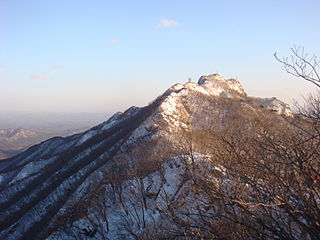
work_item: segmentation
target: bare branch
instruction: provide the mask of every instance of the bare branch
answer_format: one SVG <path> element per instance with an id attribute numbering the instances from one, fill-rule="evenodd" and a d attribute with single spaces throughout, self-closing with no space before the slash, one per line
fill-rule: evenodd
<path id="1" fill-rule="evenodd" d="M 274 53 L 274 55 L 275 59 L 283 65 L 285 71 L 290 74 L 292 75 L 303 79 L 314 84 L 315 85 L 320 88 L 319 62 L 316 57 L 315 55 L 314 55 L 310 57 L 305 53 L 304 48 L 294 46 L 291 50 L 292 54 L 290 58 L 290 60 L 286 57 L 278 57 L 277 53 Z"/>

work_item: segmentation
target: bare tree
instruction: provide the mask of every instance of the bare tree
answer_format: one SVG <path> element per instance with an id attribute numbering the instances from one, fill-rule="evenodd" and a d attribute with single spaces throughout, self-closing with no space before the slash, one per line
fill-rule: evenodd
<path id="1" fill-rule="evenodd" d="M 286 72 L 292 75 L 303 79 L 314 84 L 315 85 L 320 88 L 320 80 L 319 69 L 320 65 L 319 61 L 315 55 L 310 55 L 306 53 L 303 47 L 298 47 L 294 46 L 291 50 L 292 54 L 290 57 L 278 57 L 277 53 L 274 53 L 274 58 L 282 64 Z"/>
<path id="2" fill-rule="evenodd" d="M 307 119 L 312 122 L 312 129 L 305 129 L 309 134 L 311 139 L 314 138 L 319 138 L 320 134 L 320 75 L 320 63 L 316 55 L 311 55 L 305 52 L 304 47 L 298 47 L 294 46 L 291 50 L 292 54 L 290 57 L 278 57 L 276 53 L 274 55 L 277 61 L 281 63 L 286 72 L 292 75 L 312 83 L 317 87 L 318 92 L 314 94 L 310 94 L 309 96 L 305 98 L 305 104 L 301 105 L 297 103 L 295 107 L 296 107 L 297 113 L 305 119 Z M 302 128 L 303 123 L 295 121 L 293 124 Z"/>
<path id="3" fill-rule="evenodd" d="M 186 147 L 186 151 L 192 151 L 186 154 L 190 159 L 190 163 L 186 177 L 191 184 L 190 190 L 187 195 L 180 195 L 180 199 L 168 200 L 167 219 L 177 226 L 175 236 L 179 233 L 192 239 L 319 239 L 320 213 L 319 205 L 320 193 L 319 177 L 320 167 L 320 143 L 317 138 L 311 139 L 305 131 L 289 123 L 286 118 L 258 108 L 254 111 L 248 111 L 244 108 L 239 108 L 232 117 L 224 121 L 224 128 L 211 129 L 207 134 L 211 136 L 206 152 L 208 156 L 207 161 L 197 160 L 192 148 Z M 304 121 L 304 128 L 312 128 L 308 121 Z M 192 137 L 187 146 L 193 146 Z"/>

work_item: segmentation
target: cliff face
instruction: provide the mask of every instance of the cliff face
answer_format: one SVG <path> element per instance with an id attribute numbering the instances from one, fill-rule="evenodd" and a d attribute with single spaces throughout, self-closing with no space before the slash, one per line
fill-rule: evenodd
<path id="1" fill-rule="evenodd" d="M 188 133 L 195 132 L 205 133 L 209 129 L 222 127 L 226 118 L 232 118 L 234 111 L 240 107 L 257 115 L 278 113 L 284 117 L 292 116 L 291 112 L 287 105 L 276 99 L 249 98 L 239 82 L 234 79 L 228 79 L 216 74 L 207 76 L 202 76 L 197 83 L 176 84 L 170 88 L 162 95 L 149 105 L 141 108 L 133 107 L 122 113 L 117 113 L 107 121 L 83 133 L 64 138 L 53 138 L 32 147 L 15 157 L 0 162 L 0 239 L 46 239 L 52 232 L 51 239 L 59 239 L 59 220 L 73 209 L 80 200 L 85 198 L 96 191 L 97 183 L 101 183 L 108 188 L 112 187 L 111 182 L 116 178 L 123 183 L 123 192 L 129 192 L 130 188 L 142 186 L 131 183 L 133 178 L 144 186 L 152 185 L 148 191 L 150 196 L 148 201 L 159 204 L 163 200 L 158 193 L 171 191 L 172 197 L 182 188 L 180 176 L 187 167 L 180 161 L 183 155 L 177 156 L 184 151 L 180 147 Z M 109 203 L 110 229 L 105 234 L 113 239 L 121 238 L 123 231 L 116 228 L 124 208 L 119 206 L 124 202 L 116 197 Z M 71 225 L 82 229 L 79 234 L 83 231 L 88 232 L 83 237 L 89 237 L 90 233 L 95 231 L 92 224 L 82 218 L 91 215 L 87 212 L 72 218 Z M 147 221 L 161 222 L 160 211 L 154 207 L 143 213 L 149 216 Z M 199 154 L 198 159 L 202 159 L 206 156 L 201 152 L 201 138 L 195 147 Z M 125 210 L 125 214 L 132 214 L 137 208 L 141 210 L 141 206 L 132 206 Z M 126 166 L 134 166 L 135 173 L 130 172 Z M 129 201 L 131 194 L 127 194 L 124 201 Z M 159 171 L 160 166 L 165 169 L 163 173 Z"/>

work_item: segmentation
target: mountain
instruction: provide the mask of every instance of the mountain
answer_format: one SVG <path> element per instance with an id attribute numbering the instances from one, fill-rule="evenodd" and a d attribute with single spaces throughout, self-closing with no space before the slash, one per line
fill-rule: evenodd
<path id="1" fill-rule="evenodd" d="M 81 132 L 82 132 L 99 123 L 104 120 L 106 116 L 110 116 L 109 114 L 101 113 L 48 113 L 44 112 L 40 113 L 14 112 L 5 112 L 0 114 L 0 160 L 13 156 L 33 145 L 37 144 L 43 141 L 56 136 L 67 136 Z"/>
<path id="2" fill-rule="evenodd" d="M 212 136 L 208 134 L 213 129 L 224 136 L 233 128 L 230 122 L 239 124 L 241 130 L 253 128 L 253 121 L 260 122 L 264 119 L 270 119 L 279 126 L 286 124 L 293 115 L 288 105 L 275 98 L 262 98 L 248 97 L 239 81 L 225 78 L 217 74 L 200 77 L 198 83 L 175 84 L 146 107 L 132 107 L 123 113 L 117 113 L 108 120 L 85 132 L 66 137 L 55 137 L 33 146 L 14 157 L 0 161 L 0 239 L 142 239 L 137 236 L 147 235 L 148 228 L 156 229 L 165 226 L 173 232 L 177 231 L 172 224 L 173 219 L 167 215 L 173 211 L 168 201 L 187 205 L 191 209 L 197 209 L 206 203 L 198 203 L 197 194 L 190 191 L 191 181 L 185 179 L 185 175 L 198 164 L 201 171 L 211 169 L 216 175 L 224 178 L 227 183 L 237 179 L 227 175 L 225 167 L 218 162 L 208 161 L 213 155 L 208 149 L 222 149 L 210 145 Z M 153 229 L 153 238 L 158 233 Z M 176 216 L 182 216 L 181 210 Z M 11 131 L 4 134 L 9 136 Z"/>
<path id="3" fill-rule="evenodd" d="M 78 129 L 90 126 L 94 126 L 103 121 L 107 116 L 111 116 L 111 114 L 105 113 L 76 113 L 54 112 L 1 112 L 0 119 L 0 128 L 4 129 L 7 128 L 21 128 L 33 130 L 37 131 L 56 132 L 71 129 Z"/>
<path id="4" fill-rule="evenodd" d="M 11 157 L 25 150 L 32 145 L 37 144 L 49 138 L 53 137 L 57 135 L 66 136 L 80 132 L 81 132 L 89 128 L 85 127 L 78 129 L 65 129 L 61 126 L 59 129 L 55 128 L 47 129 L 36 129 L 14 128 L 10 128 L 0 129 L 0 160 Z"/>
<path id="5" fill-rule="evenodd" d="M 40 136 L 39 134 L 34 131 L 28 129 L 18 128 L 8 128 L 6 129 L 0 129 L 0 151 L 3 155 L 0 155 L 0 159 L 3 159 L 11 156 L 16 154 L 24 148 L 32 145 L 33 144 L 38 143 L 41 141 L 45 140 L 45 138 Z"/>

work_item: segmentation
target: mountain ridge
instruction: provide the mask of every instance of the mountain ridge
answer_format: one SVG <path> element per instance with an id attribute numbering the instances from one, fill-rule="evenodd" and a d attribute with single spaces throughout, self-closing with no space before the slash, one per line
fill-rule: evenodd
<path id="1" fill-rule="evenodd" d="M 7 239 L 45 239 L 58 218 L 65 210 L 91 191 L 90 186 L 95 179 L 102 179 L 103 172 L 118 169 L 122 175 L 129 177 L 127 170 L 119 168 L 120 160 L 124 159 L 130 165 L 136 165 L 140 156 L 148 153 L 150 163 L 159 158 L 159 152 L 163 161 L 175 157 L 173 152 L 180 143 L 181 137 L 193 130 L 200 132 L 205 131 L 209 124 L 221 125 L 225 118 L 232 117 L 233 110 L 240 107 L 261 113 L 267 114 L 275 112 L 288 118 L 293 115 L 287 104 L 274 104 L 270 101 L 253 98 L 248 98 L 240 83 L 234 79 L 227 79 L 217 74 L 206 76 L 202 76 L 197 83 L 176 84 L 146 107 L 132 107 L 123 113 L 116 113 L 109 120 L 98 125 L 83 133 L 70 136 L 65 138 L 59 137 L 50 139 L 32 147 L 12 158 L 0 162 L 0 237 Z M 144 174 L 149 174 L 155 171 L 156 166 L 147 166 L 151 168 Z M 137 149 L 139 157 L 132 157 Z M 167 152 L 159 151 L 171 146 Z"/>

